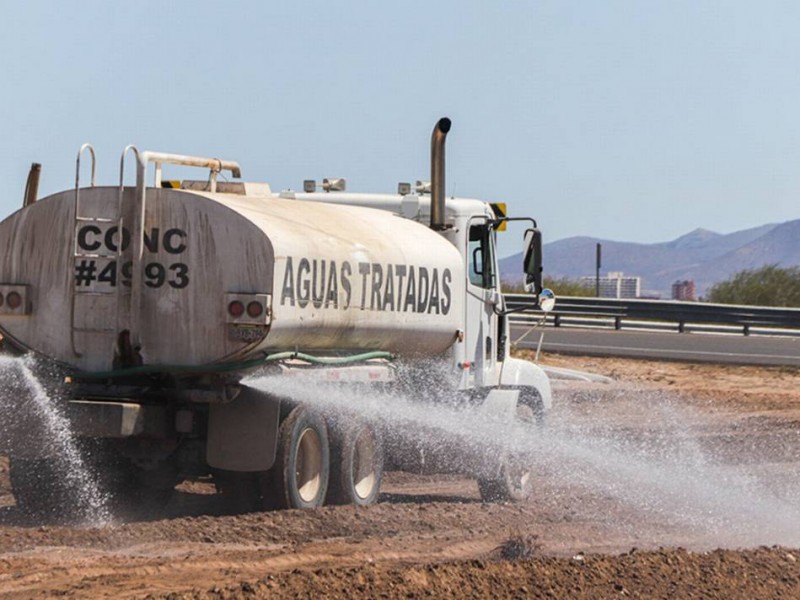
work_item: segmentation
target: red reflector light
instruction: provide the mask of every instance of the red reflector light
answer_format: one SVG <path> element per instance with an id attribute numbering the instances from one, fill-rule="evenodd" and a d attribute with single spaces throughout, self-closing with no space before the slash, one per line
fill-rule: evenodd
<path id="1" fill-rule="evenodd" d="M 264 309 L 261 303 L 256 301 L 251 301 L 247 306 L 247 313 L 249 317 L 254 318 L 260 317 L 263 313 Z"/>
<path id="2" fill-rule="evenodd" d="M 244 305 L 241 301 L 235 300 L 230 302 L 228 306 L 228 311 L 231 316 L 235 318 L 241 317 L 244 313 L 245 309 Z"/>
<path id="3" fill-rule="evenodd" d="M 15 292 L 11 292 L 7 295 L 6 300 L 8 307 L 12 309 L 12 310 L 16 309 L 20 307 L 22 303 L 22 299 L 19 293 Z"/>

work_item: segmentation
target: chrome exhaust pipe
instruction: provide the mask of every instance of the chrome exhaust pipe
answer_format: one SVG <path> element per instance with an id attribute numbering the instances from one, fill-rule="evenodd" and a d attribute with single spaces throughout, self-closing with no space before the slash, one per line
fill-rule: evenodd
<path id="1" fill-rule="evenodd" d="M 432 132 L 431 145 L 431 211 L 430 228 L 439 231 L 446 229 L 445 218 L 445 143 L 447 134 L 451 127 L 451 119 L 444 117 L 437 122 Z"/>

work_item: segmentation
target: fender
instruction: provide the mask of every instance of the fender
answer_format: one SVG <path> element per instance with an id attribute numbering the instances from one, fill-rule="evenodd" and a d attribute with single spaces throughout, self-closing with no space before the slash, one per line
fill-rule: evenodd
<path id="1" fill-rule="evenodd" d="M 552 394 L 550 382 L 546 373 L 537 365 L 528 361 L 509 357 L 504 360 L 499 384 L 504 387 L 508 386 L 516 388 L 521 387 L 532 387 L 537 389 L 541 398 L 543 408 L 548 411 L 552 406 Z"/>

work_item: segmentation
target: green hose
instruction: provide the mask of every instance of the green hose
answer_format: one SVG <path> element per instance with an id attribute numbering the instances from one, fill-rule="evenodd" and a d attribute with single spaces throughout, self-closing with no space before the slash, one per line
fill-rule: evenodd
<path id="1" fill-rule="evenodd" d="M 137 375 L 152 374 L 197 374 L 220 373 L 250 369 L 275 361 L 297 359 L 311 364 L 334 365 L 347 365 L 374 359 L 390 359 L 394 357 L 391 353 L 383 351 L 373 351 L 354 355 L 339 357 L 329 357 L 315 356 L 300 352 L 289 351 L 268 355 L 250 360 L 232 363 L 221 363 L 198 366 L 174 365 L 147 365 L 100 372 L 73 372 L 73 376 L 80 379 L 107 379 Z"/>

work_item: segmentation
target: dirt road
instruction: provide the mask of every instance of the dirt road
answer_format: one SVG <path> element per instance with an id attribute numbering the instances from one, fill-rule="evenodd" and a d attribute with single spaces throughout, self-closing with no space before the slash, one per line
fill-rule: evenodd
<path id="1" fill-rule="evenodd" d="M 332 507 L 314 510 L 231 515 L 208 481 L 182 484 L 165 512 L 149 520 L 96 527 L 27 522 L 14 508 L 5 461 L 0 466 L 0 592 L 7 597 L 77 596 L 202 598 L 245 597 L 490 597 L 800 597 L 800 371 L 791 369 L 747 368 L 549 356 L 543 362 L 613 376 L 613 384 L 556 382 L 555 403 L 543 441 L 532 455 L 538 492 L 532 501 L 523 505 L 481 504 L 475 481 L 456 477 L 423 477 L 391 472 L 385 481 L 381 503 L 368 508 Z"/>

